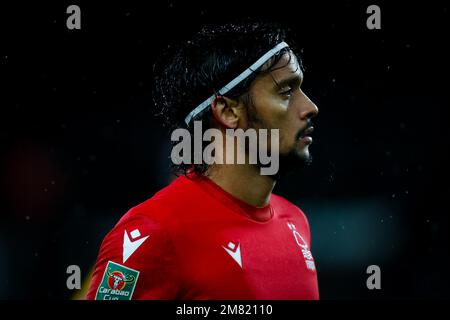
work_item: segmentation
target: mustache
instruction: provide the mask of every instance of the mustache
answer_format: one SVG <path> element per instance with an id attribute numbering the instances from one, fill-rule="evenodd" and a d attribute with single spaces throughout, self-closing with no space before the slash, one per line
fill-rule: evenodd
<path id="1" fill-rule="evenodd" d="M 310 120 L 309 119 L 306 125 L 303 129 L 299 130 L 299 131 L 296 136 L 296 140 L 300 139 L 305 133 L 305 131 L 312 127 L 313 127 L 313 122 Z"/>

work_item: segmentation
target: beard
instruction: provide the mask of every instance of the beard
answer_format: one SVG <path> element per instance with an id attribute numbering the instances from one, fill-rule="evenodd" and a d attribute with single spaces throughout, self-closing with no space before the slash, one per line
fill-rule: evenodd
<path id="1" fill-rule="evenodd" d="M 296 149 L 292 149 L 288 153 L 284 155 L 280 154 L 279 159 L 279 168 L 278 173 L 273 178 L 278 179 L 288 174 L 296 171 L 301 170 L 311 165 L 312 161 L 312 157 L 310 153 L 303 154 L 299 154 Z"/>
<path id="2" fill-rule="evenodd" d="M 274 180 L 278 180 L 282 177 L 287 175 L 301 170 L 311 165 L 312 163 L 312 155 L 308 152 L 303 154 L 299 153 L 295 147 L 285 154 L 279 154 L 279 166 L 278 170 L 275 174 L 271 176 Z M 262 165 L 259 161 L 257 165 L 260 169 L 261 167 L 265 167 L 268 165 Z"/>
<path id="3" fill-rule="evenodd" d="M 309 151 L 300 152 L 297 145 L 304 134 L 306 130 L 313 126 L 311 120 L 308 120 L 305 127 L 298 132 L 295 137 L 295 144 L 291 147 L 287 153 L 279 153 L 279 165 L 278 172 L 271 176 L 274 180 L 278 180 L 282 177 L 294 172 L 301 170 L 311 165 L 312 161 L 312 156 Z M 269 128 L 264 122 L 257 118 L 258 128 Z M 257 166 L 260 168 L 265 166 L 258 162 Z M 255 121 L 255 117 L 252 124 L 254 129 Z M 305 148 L 309 148 L 309 146 L 305 146 Z"/>
<path id="4" fill-rule="evenodd" d="M 312 164 L 312 156 L 309 151 L 302 153 L 298 152 L 297 148 L 297 144 L 304 134 L 306 130 L 313 126 L 311 120 L 308 120 L 306 126 L 296 134 L 295 140 L 296 142 L 293 148 L 291 148 L 287 154 L 281 154 L 279 159 L 280 163 L 279 170 L 276 176 L 277 179 L 285 175 L 305 168 Z M 304 148 L 310 148 L 308 146 Z"/>
<path id="5" fill-rule="evenodd" d="M 281 152 L 279 155 L 279 171 L 271 177 L 275 180 L 277 180 L 283 176 L 296 171 L 301 170 L 311 165 L 312 161 L 312 157 L 309 151 L 304 153 L 299 152 L 297 148 L 299 141 L 304 134 L 306 130 L 313 126 L 311 120 L 308 120 L 306 126 L 298 132 L 295 137 L 295 143 L 293 147 L 286 153 L 282 154 Z M 255 107 L 247 108 L 254 112 L 248 112 L 249 127 L 256 128 L 264 128 L 270 130 L 269 125 L 259 117 L 256 112 Z M 258 162 L 257 166 L 260 168 L 265 166 Z"/>

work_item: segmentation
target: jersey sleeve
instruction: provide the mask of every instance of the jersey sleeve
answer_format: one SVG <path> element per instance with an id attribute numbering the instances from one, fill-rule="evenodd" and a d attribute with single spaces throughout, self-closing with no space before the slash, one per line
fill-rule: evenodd
<path id="1" fill-rule="evenodd" d="M 304 224 L 304 228 L 306 232 L 306 234 L 308 245 L 311 249 L 311 234 L 310 227 L 308 219 L 306 215 L 303 211 L 303 210 L 296 206 L 296 207 L 300 214 L 301 218 L 302 219 Z"/>
<path id="2" fill-rule="evenodd" d="M 173 243 L 167 230 L 159 223 L 146 216 L 140 215 L 131 215 L 122 219 L 103 240 L 95 266 L 91 282 L 86 298 L 90 300 L 114 300 L 149 299 L 171 300 L 177 298 L 180 283 L 177 257 Z"/>

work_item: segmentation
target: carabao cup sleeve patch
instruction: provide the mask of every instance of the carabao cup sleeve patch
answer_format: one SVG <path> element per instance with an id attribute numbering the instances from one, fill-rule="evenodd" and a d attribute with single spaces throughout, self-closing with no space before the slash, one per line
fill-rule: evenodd
<path id="1" fill-rule="evenodd" d="M 103 275 L 102 280 L 98 288 L 96 293 L 95 300 L 131 300 L 139 275 L 139 271 L 124 266 L 111 261 L 108 262 Z"/>

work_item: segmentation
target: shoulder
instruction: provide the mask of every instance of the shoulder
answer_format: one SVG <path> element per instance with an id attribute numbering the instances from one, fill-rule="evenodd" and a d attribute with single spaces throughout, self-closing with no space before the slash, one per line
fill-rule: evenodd
<path id="1" fill-rule="evenodd" d="M 183 210 L 195 202 L 198 189 L 192 186 L 195 183 L 184 177 L 180 177 L 154 195 L 149 199 L 133 207 L 124 214 L 118 222 L 104 238 L 100 248 L 87 298 L 95 299 L 104 277 L 105 270 L 109 270 L 111 265 L 128 270 L 139 273 L 139 280 L 136 280 L 136 288 L 133 298 L 150 298 L 163 299 L 176 297 L 182 281 L 180 270 L 181 263 L 177 246 L 180 242 L 178 238 L 179 219 L 175 219 L 175 215 L 182 216 Z"/>
<path id="2" fill-rule="evenodd" d="M 309 222 L 307 216 L 301 208 L 290 201 L 281 196 L 272 193 L 271 203 L 272 202 L 274 207 L 277 211 L 280 218 L 289 219 L 296 221 L 301 223 L 303 229 L 310 235 L 310 227 Z"/>
<path id="3" fill-rule="evenodd" d="M 303 219 L 307 220 L 307 218 L 305 214 L 302 209 L 290 201 L 283 197 L 275 194 L 272 194 L 271 199 L 272 204 L 277 208 L 281 209 L 282 210 L 284 214 L 293 215 L 300 215 Z"/>
<path id="4" fill-rule="evenodd" d="M 116 263 L 122 264 L 128 267 L 142 269 L 146 266 L 152 265 L 147 262 L 154 261 L 158 261 L 163 254 L 167 257 L 175 254 L 172 235 L 170 228 L 160 216 L 161 212 L 149 211 L 142 212 L 135 207 L 128 211 L 104 238 L 101 245 L 98 258 L 98 263 L 103 264 L 112 261 Z"/>
<path id="5" fill-rule="evenodd" d="M 171 229 L 166 215 L 170 213 L 168 209 L 149 201 L 132 208 L 128 211 L 104 238 L 101 244 L 93 274 L 90 288 L 87 295 L 88 299 L 95 299 L 104 297 L 99 293 L 100 288 L 105 280 L 105 272 L 121 271 L 131 273 L 136 273 L 136 280 L 134 284 L 136 288 L 133 298 L 171 298 L 176 296 L 179 282 L 176 270 L 179 265 L 177 252 L 172 235 Z M 171 283 L 163 281 L 167 276 L 173 279 Z"/>
<path id="6" fill-rule="evenodd" d="M 98 260 L 101 264 L 111 260 L 132 267 L 136 267 L 145 264 L 145 260 L 158 259 L 159 256 L 174 252 L 174 223 L 173 215 L 179 205 L 177 199 L 177 195 L 180 188 L 184 187 L 176 180 L 147 200 L 133 207 L 126 212 L 104 238 L 101 244 Z"/>
<path id="7" fill-rule="evenodd" d="M 168 185 L 159 191 L 150 198 L 133 207 L 124 214 L 115 227 L 125 224 L 133 223 L 133 221 L 138 221 L 145 224 L 156 224 L 163 225 L 170 222 L 173 214 L 181 209 L 186 207 L 191 199 L 195 199 L 195 196 L 197 189 L 192 187 L 193 182 L 183 176 L 177 178 Z"/>
<path id="8" fill-rule="evenodd" d="M 112 246 L 121 248 L 124 240 L 127 236 L 132 241 L 148 235 L 152 239 L 152 243 L 159 243 L 158 247 L 163 244 L 171 241 L 171 235 L 176 232 L 177 224 L 177 220 L 175 216 L 184 208 L 189 205 L 186 203 L 192 190 L 191 182 L 186 177 L 179 177 L 166 187 L 162 189 L 150 198 L 128 210 L 120 219 L 110 232 L 106 235 L 102 244 L 102 248 Z"/>

